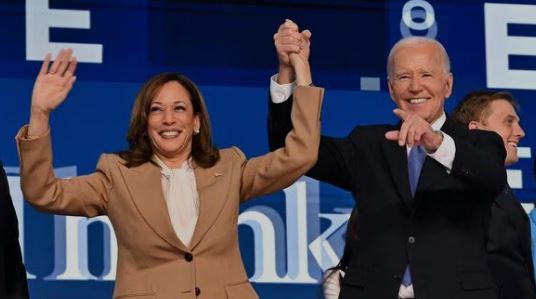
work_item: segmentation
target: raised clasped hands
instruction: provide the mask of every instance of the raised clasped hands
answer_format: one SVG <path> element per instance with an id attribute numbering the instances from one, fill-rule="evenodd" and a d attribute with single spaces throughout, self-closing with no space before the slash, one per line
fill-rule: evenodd
<path id="1" fill-rule="evenodd" d="M 402 120 L 402 124 L 400 130 L 395 130 L 387 132 L 385 136 L 388 140 L 397 141 L 400 146 L 405 146 L 422 145 L 427 152 L 432 153 L 438 149 L 443 140 L 443 135 L 433 130 L 431 124 L 417 114 L 397 108 L 393 110 L 394 114 Z"/>
<path id="2" fill-rule="evenodd" d="M 77 63 L 76 59 L 73 55 L 72 49 L 63 49 L 59 51 L 55 60 L 51 63 L 51 54 L 47 54 L 43 62 L 35 82 L 32 94 L 32 112 L 39 112 L 48 114 L 64 101 L 72 87 L 76 79 L 75 74 Z"/>
<path id="3" fill-rule="evenodd" d="M 277 32 L 273 35 L 275 45 L 279 60 L 279 68 L 278 83 L 282 84 L 291 82 L 295 80 L 298 85 L 308 85 L 312 83 L 309 64 L 310 42 L 311 32 L 308 30 L 299 31 L 298 25 L 292 21 L 287 19 L 279 28 Z"/>

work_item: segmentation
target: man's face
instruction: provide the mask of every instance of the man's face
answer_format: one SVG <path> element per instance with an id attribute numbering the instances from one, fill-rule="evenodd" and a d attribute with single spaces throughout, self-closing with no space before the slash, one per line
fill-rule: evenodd
<path id="1" fill-rule="evenodd" d="M 430 123 L 432 123 L 442 115 L 444 108 L 444 101 L 451 94 L 453 81 L 452 74 L 446 72 L 441 55 L 441 51 L 436 45 L 429 43 L 422 44 L 412 44 L 400 46 L 394 53 L 392 68 L 392 72 L 389 76 L 389 89 L 391 97 L 398 107 L 403 110 L 415 113 Z"/>
<path id="2" fill-rule="evenodd" d="M 507 100 L 497 99 L 490 103 L 487 109 L 488 112 L 482 120 L 483 121 L 474 121 L 470 122 L 469 127 L 472 129 L 479 129 L 493 131 L 499 134 L 503 140 L 507 154 L 505 161 L 505 165 L 510 165 L 518 161 L 517 148 L 519 141 L 526 135 L 520 125 L 520 120 L 513 106 Z"/>

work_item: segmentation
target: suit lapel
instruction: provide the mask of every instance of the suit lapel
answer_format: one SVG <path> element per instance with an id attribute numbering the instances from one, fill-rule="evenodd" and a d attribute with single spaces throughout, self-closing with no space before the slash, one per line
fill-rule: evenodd
<path id="1" fill-rule="evenodd" d="M 407 160 L 408 160 L 406 147 L 401 147 L 395 142 L 384 139 L 382 145 L 388 164 L 391 169 L 392 176 L 399 193 L 406 205 L 411 209 L 413 205 L 418 203 L 419 197 L 419 190 L 422 189 L 432 188 L 438 176 L 438 171 L 445 171 L 442 165 L 438 168 L 437 162 L 430 158 L 426 157 L 423 165 L 416 190 L 415 199 L 412 198 L 409 186 L 409 182 Z M 459 132 L 454 123 L 447 117 L 445 123 L 442 127 L 442 131 L 448 134 L 454 138 Z M 400 129 L 400 122 L 396 127 Z"/>
<path id="2" fill-rule="evenodd" d="M 409 186 L 408 170 L 407 161 L 407 152 L 406 147 L 400 147 L 396 141 L 390 141 L 385 138 L 382 142 L 382 146 L 386 159 L 388 163 L 387 164 L 390 168 L 392 177 L 398 192 L 404 202 L 409 209 L 412 205 L 412 201 L 411 192 Z"/>
<path id="3" fill-rule="evenodd" d="M 188 251 L 185 245 L 178 238 L 172 226 L 162 190 L 161 177 L 160 169 L 156 166 L 148 162 L 136 167 L 129 168 L 125 167 L 120 167 L 122 174 L 134 203 L 143 217 L 156 234 L 173 246 L 183 251 Z"/>
<path id="4" fill-rule="evenodd" d="M 427 156 L 424 162 L 420 175 L 419 180 L 416 191 L 415 198 L 415 203 L 418 204 L 422 197 L 421 195 L 422 193 L 418 190 L 433 190 L 437 180 L 443 175 L 446 171 L 445 167 L 438 162 L 431 158 Z M 459 132 L 455 124 L 447 117 L 447 118 L 441 129 L 441 130 L 455 139 Z"/>
<path id="5" fill-rule="evenodd" d="M 422 197 L 420 190 L 432 190 L 437 179 L 441 176 L 441 172 L 446 172 L 445 167 L 433 159 L 427 156 L 425 159 L 419 178 L 415 194 L 415 202 L 417 205 Z"/>
<path id="6" fill-rule="evenodd" d="M 194 168 L 198 193 L 200 202 L 200 213 L 192 239 L 189 249 L 193 250 L 200 242 L 209 229 L 210 229 L 222 211 L 226 201 L 229 184 L 230 174 L 223 171 L 222 162 L 220 161 L 216 166 L 206 169 L 199 167 Z"/>

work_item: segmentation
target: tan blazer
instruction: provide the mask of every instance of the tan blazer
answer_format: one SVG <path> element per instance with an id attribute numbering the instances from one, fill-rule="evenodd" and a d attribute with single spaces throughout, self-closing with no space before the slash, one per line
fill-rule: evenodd
<path id="1" fill-rule="evenodd" d="M 324 89 L 312 87 L 298 87 L 295 92 L 292 116 L 294 129 L 286 138 L 285 148 L 248 160 L 237 147 L 220 150 L 221 159 L 215 166 L 207 169 L 194 167 L 200 202 L 200 213 L 190 247 L 183 245 L 174 232 L 168 213 L 162 189 L 160 169 L 150 162 L 136 167 L 128 168 L 124 166 L 124 161 L 115 154 L 102 154 L 95 173 L 70 179 L 58 179 L 53 175 L 51 142 L 49 134 L 33 139 L 25 139 L 27 127 L 22 128 L 17 137 L 21 166 L 21 184 L 25 198 L 39 210 L 54 213 L 92 217 L 100 215 L 108 215 L 116 234 L 118 245 L 118 260 L 114 298 L 150 299 L 179 298 L 240 298 L 249 299 L 258 297 L 248 280 L 240 255 L 237 231 L 237 222 L 240 202 L 245 200 L 274 192 L 290 185 L 316 163 L 320 134 L 320 111 Z"/>

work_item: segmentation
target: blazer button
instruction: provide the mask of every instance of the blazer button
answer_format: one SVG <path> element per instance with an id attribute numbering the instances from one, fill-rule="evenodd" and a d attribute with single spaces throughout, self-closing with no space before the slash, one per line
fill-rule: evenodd
<path id="1" fill-rule="evenodd" d="M 415 237 L 411 236 L 409 238 L 408 236 L 408 241 L 410 244 L 414 244 L 416 240 L 415 241 Z"/>
<path id="2" fill-rule="evenodd" d="M 199 296 L 201 292 L 200 288 L 196 287 L 195 288 L 195 295 L 198 296 Z"/>
<path id="3" fill-rule="evenodd" d="M 193 255 L 190 253 L 185 253 L 184 257 L 187 262 L 191 262 L 193 259 Z"/>

